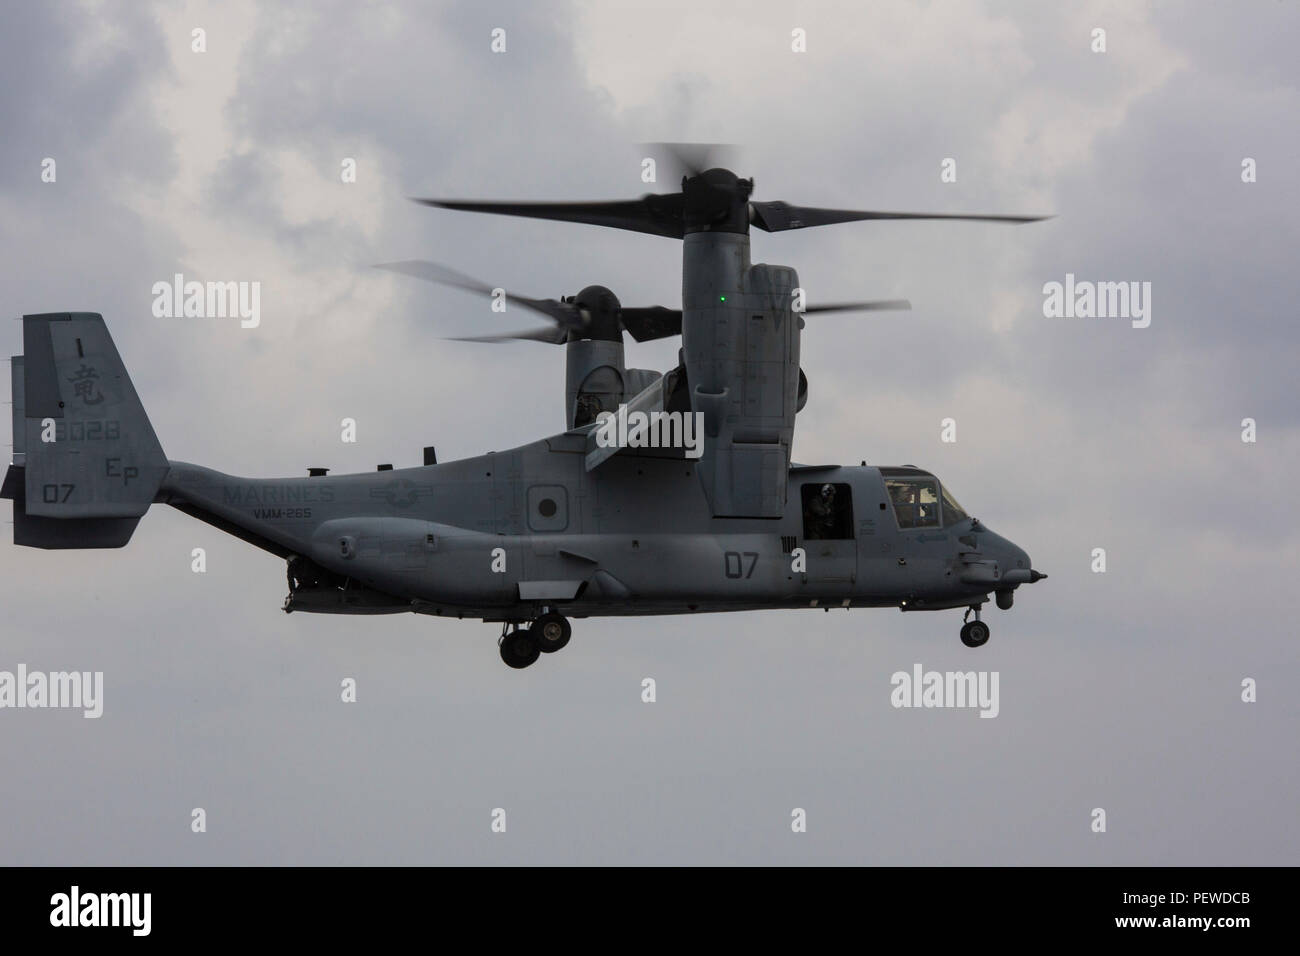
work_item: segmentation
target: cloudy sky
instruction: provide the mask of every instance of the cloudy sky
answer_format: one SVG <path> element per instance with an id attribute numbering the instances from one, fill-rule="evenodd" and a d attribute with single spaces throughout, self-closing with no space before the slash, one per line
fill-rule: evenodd
<path id="1" fill-rule="evenodd" d="M 104 717 L 65 711 L 0 710 L 0 862 L 33 864 L 470 863 L 1300 864 L 1297 629 L 1284 605 L 1300 567 L 1300 523 L 1291 503 L 1300 450 L 1295 253 L 1300 239 L 1300 73 L 1293 57 L 1300 16 L 1294 3 L 557 3 L 7 4 L 0 18 L 0 299 L 10 314 L 87 309 L 104 314 L 168 456 L 254 477 L 416 465 L 427 443 L 445 460 L 519 445 L 563 428 L 563 351 L 531 342 L 492 347 L 443 340 L 530 324 L 465 295 L 370 269 L 390 259 L 431 258 L 527 295 L 559 296 L 599 281 L 628 303 L 680 305 L 680 244 L 660 237 L 424 209 L 406 197 L 629 198 L 642 193 L 640 143 L 661 140 L 730 142 L 759 199 L 877 209 L 1056 214 L 1046 224 L 862 223 L 754 239 L 754 260 L 794 265 L 812 300 L 909 297 L 913 312 L 811 319 L 802 345 L 811 399 L 799 418 L 795 459 L 931 466 L 984 523 L 1025 547 L 1051 579 L 1021 592 L 1012 612 L 988 611 L 992 641 L 977 653 L 957 641 L 961 612 L 790 612 L 578 622 L 569 649 L 519 673 L 499 662 L 494 624 L 282 613 L 283 563 L 163 506 L 152 510 L 124 551 L 51 553 L 0 545 L 0 669 L 104 671 Z M 1000 672 L 1000 715 L 890 707 L 890 674 L 914 666 Z M 262 321 L 154 318 L 151 286 L 174 275 L 262 283 Z M 1151 282 L 1152 323 L 1043 316 L 1043 286 L 1070 273 L 1087 280 Z M 629 347 L 631 365 L 672 366 L 675 342 Z M 8 323 L 4 355 L 21 352 L 21 325 Z M 340 443 L 341 418 L 357 419 L 359 443 Z M 207 549 L 207 574 L 190 572 L 193 547 Z M 807 810 L 807 833 L 791 833 L 792 808 Z M 957 419 L 957 443 L 939 441 L 945 417 Z M 345 677 L 357 680 L 357 703 L 339 701 Z M 207 811 L 207 833 L 190 832 L 194 807 Z M 490 832 L 495 807 L 507 810 L 507 833 Z M 641 702 L 643 678 L 657 681 L 657 702 Z M 940 181 L 943 159 L 956 159 L 957 182 Z M 1093 808 L 1106 809 L 1107 832 L 1092 833 Z M 1258 681 L 1258 702 L 1241 701 L 1244 679 Z M 1242 419 L 1256 419 L 1257 442 L 1242 442 Z"/>

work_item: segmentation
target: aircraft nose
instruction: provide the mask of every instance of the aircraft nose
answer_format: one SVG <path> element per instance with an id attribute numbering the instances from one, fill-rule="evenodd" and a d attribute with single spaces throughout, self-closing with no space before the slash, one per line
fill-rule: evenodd
<path id="1" fill-rule="evenodd" d="M 1002 572 L 1002 581 L 1007 584 L 1032 584 L 1048 576 L 1045 574 L 1033 569 L 1032 562 L 1026 550 L 1007 540 L 1005 549 L 999 557 L 999 562 Z"/>
<path id="2" fill-rule="evenodd" d="M 1001 574 L 1000 583 L 1006 586 L 1013 586 L 1021 584 L 1031 584 L 1048 576 L 1033 569 L 1032 562 L 1027 552 L 1013 542 L 1001 536 L 986 530 L 988 537 L 983 549 L 997 560 Z"/>
<path id="3" fill-rule="evenodd" d="M 1030 557 L 1024 549 L 1018 546 L 1008 542 L 1009 546 L 1008 550 L 1006 570 L 1032 568 L 1032 563 Z"/>

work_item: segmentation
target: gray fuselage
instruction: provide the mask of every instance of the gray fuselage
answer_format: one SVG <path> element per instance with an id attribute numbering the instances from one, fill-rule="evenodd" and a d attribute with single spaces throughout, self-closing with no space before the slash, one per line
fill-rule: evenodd
<path id="1" fill-rule="evenodd" d="M 549 606 L 570 616 L 662 614 L 771 608 L 894 606 L 920 610 L 978 604 L 1006 573 L 1031 567 L 1024 551 L 965 516 L 943 527 L 901 528 L 879 467 L 795 466 L 789 470 L 786 514 L 776 519 L 712 517 L 692 460 L 670 450 L 624 449 L 593 472 L 583 468 L 587 429 L 579 429 L 503 452 L 418 468 L 303 479 L 242 479 L 194 465 L 173 461 L 157 498 L 287 558 L 303 557 L 343 580 L 334 590 L 364 589 L 372 599 L 356 604 L 297 605 L 294 609 L 355 613 L 412 612 L 524 622 Z M 809 526 L 806 485 L 827 486 L 838 488 L 843 524 L 827 538 Z M 886 470 L 934 478 L 911 468 Z"/>

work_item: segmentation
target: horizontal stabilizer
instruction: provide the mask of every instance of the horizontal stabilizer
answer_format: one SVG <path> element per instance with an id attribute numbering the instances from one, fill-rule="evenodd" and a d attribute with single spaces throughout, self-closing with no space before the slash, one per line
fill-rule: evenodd
<path id="1" fill-rule="evenodd" d="M 108 518 L 53 518 L 31 515 L 26 512 L 25 467 L 14 465 L 8 469 L 3 485 L 0 489 L 0 498 L 14 500 L 14 544 L 23 546 L 54 550 L 63 549 L 97 549 L 120 548 L 128 543 L 140 519 L 136 517 Z"/>

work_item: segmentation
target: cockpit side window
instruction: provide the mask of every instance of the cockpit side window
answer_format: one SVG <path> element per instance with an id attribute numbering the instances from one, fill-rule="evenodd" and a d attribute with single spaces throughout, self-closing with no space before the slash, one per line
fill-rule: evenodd
<path id="1" fill-rule="evenodd" d="M 885 482 L 898 525 L 901 529 L 924 528 L 938 528 L 940 524 L 939 499 L 939 488 L 937 480 L 930 478 L 888 478 Z"/>

